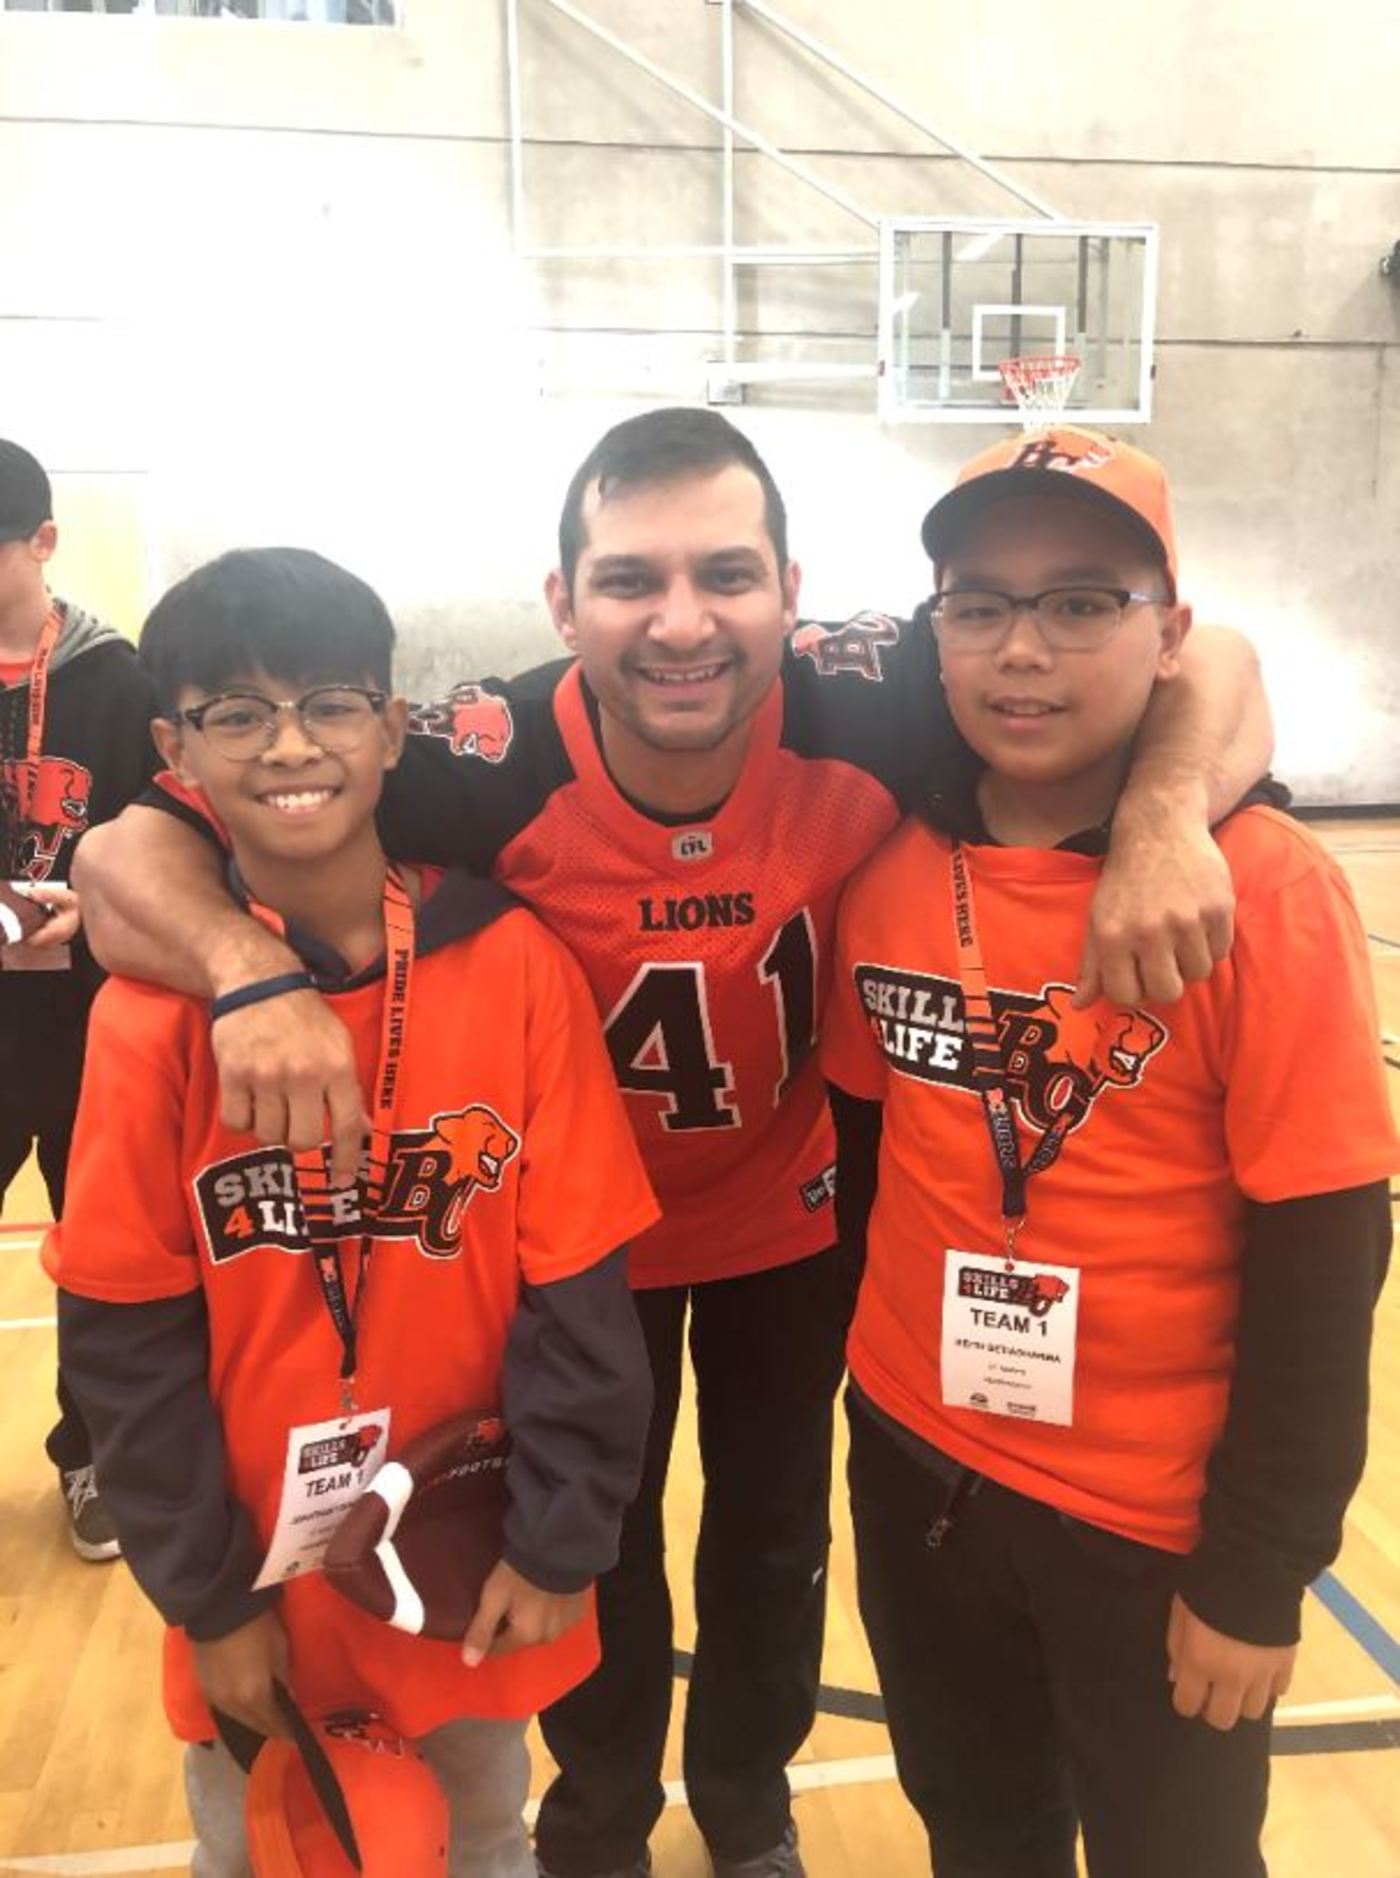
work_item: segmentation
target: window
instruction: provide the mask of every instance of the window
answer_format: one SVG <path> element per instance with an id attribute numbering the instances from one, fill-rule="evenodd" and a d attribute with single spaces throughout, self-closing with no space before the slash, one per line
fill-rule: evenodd
<path id="1" fill-rule="evenodd" d="M 73 12 L 154 16 L 209 17 L 255 20 L 295 21 L 328 24 L 397 26 L 400 0 L 0 0 L 0 11 L 25 12 Z"/>

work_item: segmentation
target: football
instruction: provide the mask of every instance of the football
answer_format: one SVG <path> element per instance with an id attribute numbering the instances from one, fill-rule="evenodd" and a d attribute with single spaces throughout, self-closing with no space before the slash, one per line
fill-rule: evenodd
<path id="1" fill-rule="evenodd" d="M 48 916 L 46 909 L 17 889 L 16 885 L 0 881 L 0 945 L 19 944 L 44 924 Z"/>
<path id="2" fill-rule="evenodd" d="M 460 1641 L 475 1615 L 483 1585 L 502 1554 L 507 1497 L 505 1472 L 510 1443 L 500 1416 L 469 1413 L 450 1418 L 419 1435 L 381 1468 L 334 1532 L 323 1563 L 325 1577 L 347 1600 L 398 1629 L 432 1638 Z"/>

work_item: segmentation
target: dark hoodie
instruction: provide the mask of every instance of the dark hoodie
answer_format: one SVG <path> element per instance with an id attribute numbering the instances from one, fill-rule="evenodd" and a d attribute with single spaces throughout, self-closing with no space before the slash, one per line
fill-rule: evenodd
<path id="1" fill-rule="evenodd" d="M 112 819 L 144 789 L 157 766 L 148 724 L 157 711 L 153 691 L 131 644 L 116 631 L 66 601 L 54 601 L 65 622 L 50 665 L 40 768 L 28 820 L 20 819 L 30 691 L 28 680 L 0 689 L 0 879 L 66 884 L 78 838 L 90 827 Z M 0 973 L 0 1085 L 23 1112 L 31 1105 L 35 1117 L 76 1105 L 88 1008 L 102 976 L 82 942 L 75 947 L 71 971 Z"/>

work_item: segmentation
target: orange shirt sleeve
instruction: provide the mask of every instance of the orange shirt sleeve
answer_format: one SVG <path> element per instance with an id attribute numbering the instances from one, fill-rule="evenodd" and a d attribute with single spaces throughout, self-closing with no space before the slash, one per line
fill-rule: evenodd
<path id="1" fill-rule="evenodd" d="M 520 1264 L 525 1281 L 534 1284 L 549 1283 L 584 1270 L 651 1225 L 660 1215 L 617 1087 L 591 992 L 580 968 L 557 940 L 529 915 L 533 931 L 529 975 L 527 1113 L 522 1140 L 518 1214 Z"/>
<path id="2" fill-rule="evenodd" d="M 100 991 L 91 1012 L 83 1080 L 71 1150 L 63 1220 L 48 1235 L 42 1253 L 43 1266 L 56 1283 L 76 1295 L 111 1303 L 134 1303 L 186 1294 L 200 1287 L 198 1253 L 186 1204 L 183 1177 L 183 1125 L 187 1077 L 172 1043 L 178 1031 L 178 1003 L 172 995 L 113 978 Z"/>
<path id="3" fill-rule="evenodd" d="M 876 1042 L 854 978 L 862 943 L 870 938 L 872 927 L 877 926 L 883 879 L 888 879 L 888 869 L 878 860 L 858 876 L 844 896 L 838 919 L 833 981 L 822 1024 L 820 1060 L 825 1079 L 858 1099 L 883 1100 L 886 1092 L 887 1063 Z"/>
<path id="4" fill-rule="evenodd" d="M 1388 1177 L 1400 1164 L 1380 1049 L 1378 1018 L 1365 934 L 1347 882 L 1338 865 L 1304 832 L 1269 815 L 1261 828 L 1241 832 L 1260 846 L 1255 865 L 1235 871 L 1241 887 L 1234 949 L 1235 995 L 1226 1053 L 1226 1137 L 1234 1176 L 1247 1197 L 1265 1203 L 1345 1189 Z"/>

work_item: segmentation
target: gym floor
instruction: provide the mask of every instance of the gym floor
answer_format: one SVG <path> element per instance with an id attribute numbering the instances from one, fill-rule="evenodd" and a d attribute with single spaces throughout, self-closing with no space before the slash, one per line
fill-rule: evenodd
<path id="1" fill-rule="evenodd" d="M 54 1356 L 53 1299 L 36 1257 L 45 1214 L 41 1187 L 31 1167 L 11 1194 L 0 1241 L 0 1872 L 143 1877 L 188 1868 L 189 1847 L 178 1751 L 165 1728 L 158 1697 L 159 1623 L 122 1566 L 83 1565 L 71 1552 L 42 1442 L 51 1417 Z M 1308 1599 L 1299 1674 L 1279 1717 L 1267 1848 L 1272 1878 L 1312 1878 L 1326 1869 L 1351 1878 L 1395 1878 L 1400 1871 L 1400 1809 L 1396 1801 L 1400 1740 L 1400 1290 L 1393 1281 L 1380 1307 L 1374 1368 L 1371 1456 L 1339 1560 Z M 856 1610 L 840 1454 L 832 1517 L 835 1537 L 822 1714 L 794 1772 L 796 1813 L 812 1878 L 912 1878 L 928 1869 L 924 1836 L 895 1783 L 873 1675 Z M 1400 1115 L 1400 822 L 1361 819 L 1317 825 L 1351 877 L 1371 942 L 1393 1098 Z M 683 1564 L 693 1553 L 700 1493 L 692 1416 L 679 1432 L 667 1510 L 679 1644 L 694 1630 Z M 709 1864 L 675 1786 L 653 1844 L 659 1878 L 705 1878 Z M 537 1743 L 536 1790 L 548 1776 L 548 1758 Z M 676 1773 L 680 1731 L 674 1727 L 668 1774 Z"/>

